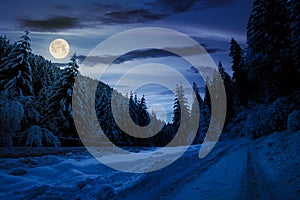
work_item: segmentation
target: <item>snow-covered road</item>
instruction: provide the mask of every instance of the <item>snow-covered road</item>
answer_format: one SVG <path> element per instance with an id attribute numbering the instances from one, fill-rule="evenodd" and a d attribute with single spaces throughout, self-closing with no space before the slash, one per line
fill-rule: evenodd
<path id="1" fill-rule="evenodd" d="M 81 149 L 69 150 L 56 150 L 55 155 L 47 155 L 45 150 L 40 156 L 38 152 L 28 157 L 28 153 L 38 149 L 26 149 L 26 157 L 20 156 L 20 149 L 10 153 L 9 158 L 0 158 L 0 199 L 132 199 L 141 199 L 145 200 L 160 199 L 267 199 L 300 199 L 300 170 L 299 147 L 298 142 L 300 138 L 300 133 L 291 134 L 282 133 L 269 136 L 253 141 L 245 139 L 227 140 L 218 142 L 214 149 L 205 157 L 199 160 L 198 155 L 200 145 L 191 146 L 181 158 L 167 167 L 157 171 L 148 173 L 134 174 L 117 171 L 103 165 L 86 151 Z M 163 159 L 167 158 L 167 151 L 165 155 L 152 155 L 159 156 Z M 169 152 L 176 152 L 176 148 Z M 115 158 L 111 157 L 112 163 Z"/>

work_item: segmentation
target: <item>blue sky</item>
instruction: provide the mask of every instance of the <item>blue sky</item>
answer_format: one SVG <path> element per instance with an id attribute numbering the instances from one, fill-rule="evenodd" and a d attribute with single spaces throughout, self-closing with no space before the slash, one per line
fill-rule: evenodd
<path id="1" fill-rule="evenodd" d="M 32 0 L 23 1 L 19 0 L 2 1 L 2 10 L 0 14 L 0 35 L 6 35 L 12 41 L 16 41 L 24 29 L 31 31 L 32 47 L 34 52 L 41 55 L 55 63 L 68 63 L 69 57 L 59 60 L 50 55 L 49 45 L 53 39 L 60 38 L 67 40 L 70 45 L 70 55 L 76 51 L 80 62 L 101 42 L 114 34 L 134 28 L 143 27 L 158 27 L 167 28 L 181 32 L 191 37 L 204 47 L 216 64 L 221 60 L 226 69 L 230 74 L 229 42 L 233 36 L 241 45 L 245 47 L 247 21 L 251 10 L 252 0 L 180 0 L 176 1 L 168 0 L 143 0 L 139 1 L 131 0 L 72 0 L 60 1 L 46 0 L 42 1 Z M 190 82 L 196 81 L 203 92 L 204 84 L 202 78 L 194 71 L 191 65 L 179 57 L 173 56 L 161 51 L 145 51 L 131 52 L 131 54 L 123 56 L 121 60 L 110 66 L 110 69 L 102 81 L 112 84 L 127 70 L 133 67 L 149 63 L 158 63 L 169 66 L 183 74 Z M 149 85 L 141 88 L 137 91 L 139 95 L 145 94 L 149 107 L 155 104 L 161 104 L 167 112 L 171 112 L 174 96 L 171 91 L 157 85 Z M 81 73 L 97 79 L 97 67 L 81 65 Z M 157 79 L 168 79 L 176 85 L 174 77 L 149 70 L 145 70 L 145 74 L 157 73 Z M 178 42 L 174 48 L 189 48 Z M 122 44 L 112 45 L 113 50 L 121 48 Z M 136 80 L 143 79 L 143 75 L 138 74 Z M 164 39 L 161 38 L 162 48 L 172 48 L 174 47 L 163 47 Z M 108 49 L 105 56 L 109 56 L 112 51 Z M 128 89 L 125 84 L 123 94 Z M 186 93 L 191 92 L 186 87 Z"/>

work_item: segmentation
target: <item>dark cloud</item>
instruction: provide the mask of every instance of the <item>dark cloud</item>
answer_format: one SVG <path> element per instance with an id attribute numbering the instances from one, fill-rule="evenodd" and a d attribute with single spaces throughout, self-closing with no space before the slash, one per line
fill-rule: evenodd
<path id="1" fill-rule="evenodd" d="M 143 9 L 133 9 L 131 10 L 121 10 L 108 12 L 99 18 L 100 22 L 103 24 L 115 24 L 134 23 L 144 23 L 148 21 L 152 21 L 161 19 L 167 15 L 153 13 L 147 10 Z"/>
<path id="2" fill-rule="evenodd" d="M 145 0 L 138 2 L 111 2 L 106 0 L 99 2 L 89 2 L 73 4 L 68 5 L 63 2 L 48 6 L 49 2 L 46 1 L 45 5 L 37 4 L 34 1 L 36 7 L 40 7 L 45 10 L 43 17 L 35 11 L 32 11 L 24 20 L 24 15 L 15 16 L 19 19 L 19 25 L 23 28 L 30 28 L 31 30 L 46 31 L 53 31 L 73 28 L 82 27 L 91 27 L 99 25 L 125 24 L 138 23 L 144 23 L 162 19 L 165 17 L 181 12 L 185 12 L 194 4 L 195 0 L 181 0 L 174 2 L 170 0 L 158 0 L 149 2 Z M 55 16 L 58 12 L 63 14 L 63 16 Z"/>
<path id="3" fill-rule="evenodd" d="M 147 49 L 143 50 L 138 50 L 127 53 L 118 57 L 118 56 L 109 55 L 97 56 L 84 56 L 82 55 L 78 56 L 79 63 L 85 62 L 83 63 L 88 66 L 94 66 L 99 63 L 108 63 L 113 60 L 114 60 L 113 64 L 120 64 L 127 61 L 130 61 L 138 59 L 154 58 L 163 57 L 176 56 L 176 55 L 170 52 L 157 49 Z"/>
<path id="4" fill-rule="evenodd" d="M 142 50 L 138 50 L 130 52 L 121 56 L 117 59 L 116 59 L 114 63 L 119 64 L 128 61 L 139 59 L 155 58 L 168 57 L 179 57 L 175 54 L 171 53 L 171 52 L 159 49 L 144 49 Z"/>
<path id="5" fill-rule="evenodd" d="M 163 8 L 168 11 L 168 10 L 172 10 L 174 12 L 183 12 L 189 10 L 189 8 L 197 1 L 195 0 L 176 0 L 178 1 L 170 0 L 158 0 L 160 1 L 156 1 L 157 6 L 159 6 Z"/>
<path id="6" fill-rule="evenodd" d="M 86 65 L 90 66 L 94 66 L 98 63 L 108 63 L 112 60 L 114 60 L 113 64 L 119 64 L 123 63 L 127 61 L 138 60 L 152 58 L 174 57 L 181 57 L 178 55 L 171 52 L 180 52 L 184 56 L 191 56 L 199 54 L 199 50 L 197 46 L 186 46 L 184 47 L 168 47 L 161 49 L 143 49 L 132 51 L 118 57 L 118 56 L 113 55 L 93 56 L 89 56 L 87 57 L 82 55 L 78 56 L 78 59 L 81 64 L 84 61 Z M 208 53 L 214 53 L 222 51 L 216 48 L 207 48 L 208 47 L 205 48 Z M 203 45 L 201 46 L 205 46 L 207 45 Z"/>
<path id="7" fill-rule="evenodd" d="M 171 47 L 164 48 L 164 50 L 169 51 L 176 52 L 180 51 L 180 53 L 184 56 L 190 56 L 199 54 L 199 46 L 197 45 L 193 46 L 189 46 L 177 48 Z M 208 48 L 207 45 L 203 44 L 200 45 L 203 47 L 205 47 L 205 49 L 207 53 L 212 53 L 221 52 L 223 51 L 217 48 Z M 204 53 L 206 52 L 201 52 Z"/>
<path id="8" fill-rule="evenodd" d="M 65 2 L 61 2 L 53 4 L 53 2 L 49 0 L 38 4 L 33 0 L 29 0 L 25 8 L 24 13 L 15 15 L 15 18 L 19 18 L 21 28 L 29 28 L 33 30 L 45 31 L 53 31 L 74 28 L 91 27 L 101 25 L 123 24 L 140 23 L 145 23 L 159 20 L 172 15 L 184 12 L 188 12 L 190 9 L 195 8 L 199 10 L 209 7 L 218 7 L 229 3 L 233 0 L 176 0 L 178 1 L 170 0 L 158 0 L 150 1 L 146 0 L 127 2 L 129 1 L 116 1 L 112 2 L 108 0 L 104 0 L 100 2 L 86 1 L 82 3 L 66 4 Z M 35 5 L 35 9 L 46 9 L 42 16 L 37 10 L 32 10 L 32 4 Z M 58 13 L 63 13 L 62 16 L 54 16 Z M 23 16 L 27 16 L 25 20 Z M 27 11 L 26 15 L 23 14 Z M 28 15 L 28 10 L 30 11 Z"/>
<path id="9" fill-rule="evenodd" d="M 81 55 L 77 56 L 77 58 L 79 62 L 79 63 L 83 63 L 84 61 L 85 65 L 90 66 L 95 66 L 96 64 L 103 63 L 110 63 L 111 60 L 114 60 L 118 57 L 116 56 L 111 55 L 95 56 L 88 56 Z"/>
<path id="10" fill-rule="evenodd" d="M 55 16 L 57 17 L 52 17 L 42 20 L 38 20 L 24 19 L 20 20 L 22 26 L 28 28 L 32 30 L 48 30 L 53 31 L 61 29 L 65 29 L 74 28 L 78 26 L 79 24 L 79 20 L 76 18 L 72 17 L 60 16 Z"/>
<path id="11" fill-rule="evenodd" d="M 178 13 L 188 11 L 191 6 L 197 1 L 195 0 L 181 0 L 177 1 L 169 0 L 158 0 L 153 2 L 143 1 L 135 6 L 132 6 L 128 8 L 123 8 L 108 12 L 98 18 L 102 24 L 110 24 L 133 23 L 143 23 L 156 20 L 159 20 L 165 17 Z"/>

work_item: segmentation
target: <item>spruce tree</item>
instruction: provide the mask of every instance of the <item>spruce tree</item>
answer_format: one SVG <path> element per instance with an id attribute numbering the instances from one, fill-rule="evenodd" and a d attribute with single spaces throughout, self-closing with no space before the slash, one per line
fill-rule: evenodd
<path id="1" fill-rule="evenodd" d="M 139 124 L 138 112 L 137 107 L 137 95 L 136 93 L 134 99 L 133 97 L 133 93 L 131 90 L 129 101 L 129 113 L 131 117 L 133 122 L 137 125 Z"/>
<path id="2" fill-rule="evenodd" d="M 227 72 L 226 72 L 224 67 L 222 63 L 220 61 L 218 65 L 218 70 L 220 74 L 224 84 L 226 90 L 227 89 L 229 90 L 229 89 L 231 86 L 232 82 L 231 78 Z M 229 91 L 225 91 L 228 93 Z"/>
<path id="3" fill-rule="evenodd" d="M 74 136 L 76 131 L 73 119 L 72 104 L 72 93 L 75 79 L 77 75 L 79 66 L 77 64 L 77 58 L 75 53 L 70 60 L 69 66 L 65 67 L 62 71 L 62 78 L 58 81 L 54 87 L 51 92 L 52 94 L 49 100 L 49 105 L 47 109 L 48 111 L 46 116 L 44 119 L 46 123 L 51 124 L 52 130 L 56 130 L 58 126 L 63 132 L 69 132 L 70 136 Z"/>
<path id="4" fill-rule="evenodd" d="M 209 127 L 211 115 L 211 103 L 210 96 L 207 85 L 205 89 L 205 94 L 203 103 L 200 109 L 200 135 L 199 137 L 201 142 L 203 142 Z"/>
<path id="5" fill-rule="evenodd" d="M 139 125 L 142 126 L 147 126 L 150 122 L 150 118 L 149 114 L 147 110 L 146 100 L 144 95 L 143 95 L 140 102 L 139 106 L 140 118 L 141 118 L 140 123 Z"/>
<path id="6" fill-rule="evenodd" d="M 202 106 L 203 102 L 202 98 L 201 98 L 197 84 L 194 81 L 193 85 L 194 97 L 192 106 L 191 111 L 191 120 L 199 120 L 199 123 L 197 129 L 197 133 L 196 137 L 194 141 L 194 143 L 201 143 L 203 138 L 202 138 L 200 130 L 200 125 L 201 121 L 200 110 Z"/>
<path id="7" fill-rule="evenodd" d="M 294 64 L 294 68 L 291 72 L 291 76 L 288 78 L 292 79 L 291 78 L 295 81 L 293 84 L 296 89 L 300 87 L 300 61 L 300 2 L 295 0 L 291 0 L 293 1 L 290 1 L 290 8 L 291 16 L 290 14 L 291 23 L 291 27 L 290 25 L 291 31 L 291 56 L 293 60 Z"/>
<path id="8" fill-rule="evenodd" d="M 296 0 L 292 0 L 291 2 L 290 0 L 290 8 L 291 16 L 290 14 L 291 22 L 291 43 L 292 57 L 295 63 L 295 64 L 298 68 L 300 71 L 300 2 Z"/>
<path id="9" fill-rule="evenodd" d="M 18 42 L 14 44 L 9 54 L 3 60 L 0 67 L 0 78 L 1 76 L 0 85 L 0 89 L 5 90 L 7 94 L 13 98 L 16 98 L 26 96 L 32 96 L 34 93 L 32 86 L 32 73 L 30 64 L 28 58 L 30 53 L 31 53 L 29 33 L 28 31 L 25 31 L 25 34 L 20 37 L 21 38 Z"/>
<path id="10" fill-rule="evenodd" d="M 250 95 L 250 98 L 261 101 L 271 101 L 277 98 L 284 90 L 284 86 L 280 85 L 278 79 L 285 77 L 289 67 L 290 59 L 288 56 L 289 43 L 290 43 L 289 37 L 290 33 L 289 24 L 289 14 L 287 8 L 287 2 L 284 0 L 255 0 L 253 4 L 253 9 L 247 27 L 247 40 L 248 46 L 245 67 L 247 75 L 248 87 L 245 88 Z"/>
<path id="11" fill-rule="evenodd" d="M 76 54 L 73 54 L 73 55 L 70 60 L 69 65 L 69 66 L 63 69 L 63 77 L 59 86 L 59 88 L 57 92 L 61 97 L 60 104 L 62 110 L 65 114 L 66 116 L 71 117 L 72 117 L 72 105 L 71 107 L 72 91 L 74 86 L 74 82 L 77 75 L 79 66 L 78 67 Z"/>
<path id="12" fill-rule="evenodd" d="M 186 141 L 190 140 L 189 136 L 190 132 L 192 129 L 191 124 L 190 111 L 187 98 L 185 97 L 184 90 L 182 84 L 177 84 L 175 93 L 176 97 L 174 101 L 173 121 L 173 123 L 174 131 L 173 129 L 174 134 L 178 132 L 182 135 L 181 141 L 177 141 L 181 144 L 185 144 Z M 198 127 L 194 127 L 195 130 Z"/>
<path id="13" fill-rule="evenodd" d="M 11 46 L 8 39 L 7 40 L 6 36 L 0 36 L 0 67 L 3 61 L 3 58 L 7 57 L 8 54 L 11 48 Z"/>
<path id="14" fill-rule="evenodd" d="M 232 58 L 232 69 L 233 73 L 232 78 L 235 82 L 236 81 L 240 82 L 242 74 L 242 68 L 241 70 L 242 65 L 243 57 L 242 49 L 235 39 L 233 38 L 232 37 L 230 49 L 230 54 L 229 54 Z"/>
<path id="15" fill-rule="evenodd" d="M 232 84 L 231 89 L 232 93 L 231 94 L 232 96 L 233 106 L 238 107 L 240 107 L 240 103 L 244 105 L 246 105 L 247 101 L 247 80 L 246 66 L 244 61 L 243 52 L 242 48 L 240 46 L 234 38 L 232 38 L 231 43 L 230 50 L 230 54 L 229 54 L 232 58 L 232 69 L 233 73 L 232 78 Z"/>
<path id="16" fill-rule="evenodd" d="M 182 118 L 186 117 L 190 114 L 189 113 L 188 101 L 184 94 L 184 90 L 182 85 L 181 84 L 177 84 L 176 89 L 176 97 L 174 100 L 174 104 L 173 109 L 174 107 L 173 116 L 173 123 L 178 124 L 176 123 L 180 124 Z M 181 116 L 184 115 L 186 116 Z"/>
<path id="17" fill-rule="evenodd" d="M 236 105 L 234 105 L 234 99 L 233 101 L 234 96 L 233 85 L 231 77 L 229 75 L 225 70 L 221 62 L 219 62 L 218 69 L 219 72 L 223 81 L 226 93 L 227 101 L 227 111 L 226 122 L 229 122 L 233 116 L 234 114 L 234 106 L 238 106 Z"/>

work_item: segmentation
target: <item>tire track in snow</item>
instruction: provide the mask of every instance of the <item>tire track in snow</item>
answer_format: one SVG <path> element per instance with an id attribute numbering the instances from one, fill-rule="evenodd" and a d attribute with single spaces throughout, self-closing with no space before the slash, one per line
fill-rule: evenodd
<path id="1" fill-rule="evenodd" d="M 274 172 L 272 166 L 268 163 L 267 159 L 261 152 L 248 149 L 247 158 L 247 167 L 245 175 L 243 178 L 240 196 L 240 199 L 250 200 L 255 199 L 267 200 L 271 199 L 276 200 L 276 199 L 281 200 L 288 199 L 288 194 L 287 189 L 283 186 L 287 185 L 284 179 Z"/>
<path id="2" fill-rule="evenodd" d="M 160 199 L 166 200 L 169 199 L 175 200 L 178 199 L 212 199 L 216 200 L 221 199 L 237 199 L 240 187 L 241 178 L 245 171 L 247 159 L 247 152 L 245 148 L 240 149 L 235 149 L 229 152 L 220 158 L 214 163 L 210 163 L 210 166 L 204 171 L 198 171 L 198 175 L 193 177 L 186 181 L 179 183 L 176 188 L 172 191 L 166 192 Z"/>
<path id="3" fill-rule="evenodd" d="M 201 193 L 201 189 L 206 189 L 205 183 L 201 177 L 205 176 L 205 180 L 209 180 L 211 176 L 213 179 L 217 170 L 218 174 L 225 170 L 230 170 L 230 167 L 223 166 L 225 162 L 235 160 L 239 162 L 234 164 L 239 169 L 239 163 L 243 163 L 243 166 L 246 166 L 246 160 L 240 162 L 238 158 L 246 159 L 245 147 L 242 151 L 241 149 L 243 145 L 232 145 L 225 143 L 220 143 L 215 148 L 208 156 L 200 160 L 199 160 L 197 152 L 192 156 L 184 156 L 168 167 L 153 173 L 148 173 L 145 179 L 137 185 L 135 185 L 130 189 L 126 189 L 125 191 L 121 191 L 115 199 L 139 199 L 143 196 L 143 200 L 164 199 L 200 199 L 199 192 Z M 210 183 L 215 189 L 217 180 L 211 179 Z M 191 198 L 186 198 L 188 193 L 194 194 Z M 240 179 L 236 178 L 232 179 L 238 181 L 237 185 L 240 185 Z M 219 184 L 226 183 L 226 179 L 218 183 Z M 215 194 L 215 190 L 211 190 L 211 194 Z M 201 199 L 209 199 L 202 196 L 201 196 Z M 240 171 L 246 170 L 241 168 Z M 220 189 L 219 192 L 223 193 Z M 226 176 L 230 178 L 230 175 Z M 239 174 L 234 176 L 240 176 Z M 223 197 L 218 199 L 224 199 Z"/>

